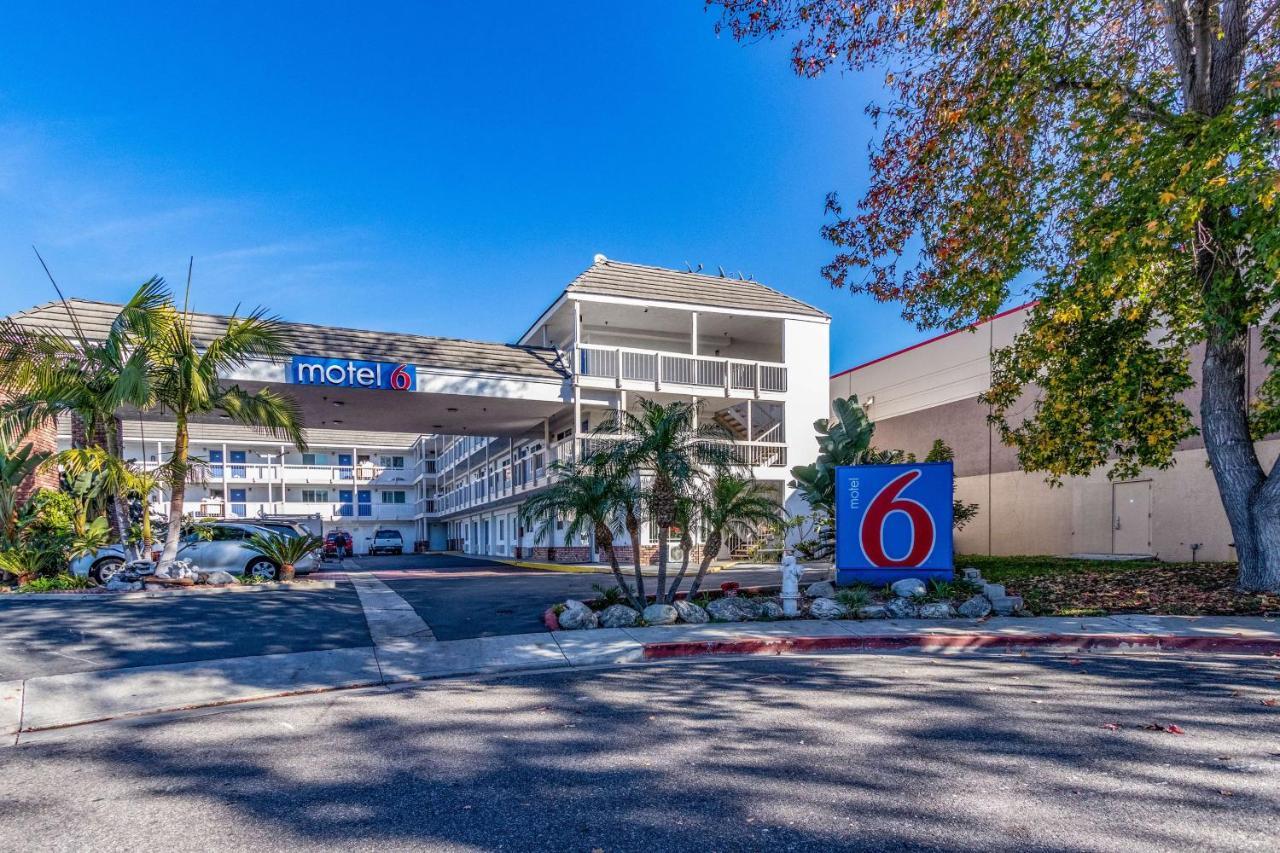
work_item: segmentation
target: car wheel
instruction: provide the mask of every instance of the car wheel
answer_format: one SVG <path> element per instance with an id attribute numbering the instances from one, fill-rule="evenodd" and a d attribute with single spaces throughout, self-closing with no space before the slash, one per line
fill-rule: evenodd
<path id="1" fill-rule="evenodd" d="M 125 564 L 123 559 L 110 557 L 100 560 L 92 566 L 90 573 L 90 577 L 98 583 L 104 585 L 113 577 L 123 569 Z"/>
<path id="2" fill-rule="evenodd" d="M 245 573 L 263 580 L 274 580 L 277 575 L 277 566 L 271 561 L 264 558 L 258 558 L 253 560 L 246 566 Z"/>

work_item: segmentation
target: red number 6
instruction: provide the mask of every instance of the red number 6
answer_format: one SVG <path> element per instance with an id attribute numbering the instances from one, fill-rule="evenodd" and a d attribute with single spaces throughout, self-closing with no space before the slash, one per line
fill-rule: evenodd
<path id="1" fill-rule="evenodd" d="M 411 381 L 405 365 L 400 365 L 394 369 L 390 375 L 390 384 L 393 390 L 409 390 Z"/>
<path id="2" fill-rule="evenodd" d="M 921 476 L 920 470 L 912 470 L 901 475 L 890 482 L 872 499 L 864 515 L 860 531 L 860 537 L 863 553 L 872 564 L 879 567 L 918 567 L 927 559 L 933 549 L 935 541 L 935 527 L 931 516 L 922 505 L 915 501 L 898 497 L 909 485 Z M 910 546 L 906 555 L 897 559 L 890 557 L 884 550 L 883 529 L 888 516 L 894 512 L 906 513 L 911 525 Z"/>

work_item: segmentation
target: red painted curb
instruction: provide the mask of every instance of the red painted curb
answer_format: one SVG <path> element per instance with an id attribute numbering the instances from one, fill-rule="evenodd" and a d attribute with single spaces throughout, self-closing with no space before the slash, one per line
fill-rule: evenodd
<path id="1" fill-rule="evenodd" d="M 734 640 L 687 641 L 645 644 L 643 651 L 644 659 L 657 659 L 722 654 L 777 654 L 830 650 L 869 651 L 900 649 L 947 652 L 984 650 L 1013 651 L 1030 648 L 1056 648 L 1084 651 L 1095 649 L 1130 648 L 1252 655 L 1280 655 L 1280 639 L 1154 635 L 1087 635 L 1049 634 L 1014 636 L 983 634 L 900 634 L 902 635 L 757 638 Z"/>

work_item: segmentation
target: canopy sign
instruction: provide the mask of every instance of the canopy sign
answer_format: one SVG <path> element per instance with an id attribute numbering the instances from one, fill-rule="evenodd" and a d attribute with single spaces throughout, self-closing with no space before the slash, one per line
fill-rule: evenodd
<path id="1" fill-rule="evenodd" d="M 391 363 L 310 356 L 293 356 L 290 366 L 289 382 L 293 384 L 408 391 L 416 388 L 416 369 L 414 365 L 402 363 Z"/>
<path id="2" fill-rule="evenodd" d="M 890 583 L 907 577 L 951 579 L 953 574 L 952 528 L 953 514 L 953 468 L 950 462 L 934 463 L 846 466 L 836 468 L 836 557 L 837 583 Z"/>

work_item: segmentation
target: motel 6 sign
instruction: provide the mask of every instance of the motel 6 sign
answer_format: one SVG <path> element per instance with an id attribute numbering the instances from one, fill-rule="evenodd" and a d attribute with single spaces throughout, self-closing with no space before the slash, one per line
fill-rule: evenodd
<path id="1" fill-rule="evenodd" d="M 361 388 L 380 390 L 412 391 L 416 389 L 416 368 L 413 364 L 381 362 L 311 356 L 295 356 L 291 360 L 289 378 L 290 384 Z"/>
<path id="2" fill-rule="evenodd" d="M 953 468 L 950 462 L 846 466 L 836 468 L 836 566 L 838 583 L 860 582 L 879 585 L 907 578 L 952 580 L 953 572 L 952 532 L 953 513 Z"/>

